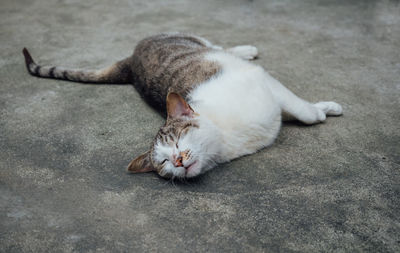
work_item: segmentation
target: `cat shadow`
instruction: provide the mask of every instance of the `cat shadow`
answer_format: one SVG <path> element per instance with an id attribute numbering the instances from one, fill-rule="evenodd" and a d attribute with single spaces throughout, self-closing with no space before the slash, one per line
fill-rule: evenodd
<path id="1" fill-rule="evenodd" d="M 301 122 L 302 121 L 295 120 L 291 120 L 289 121 L 284 121 L 282 124 L 282 126 L 287 127 L 297 127 L 306 128 L 310 126 L 306 124 Z"/>
<path id="2" fill-rule="evenodd" d="M 218 185 L 218 181 L 217 183 L 214 178 L 218 178 L 222 177 L 227 170 L 227 165 L 228 167 L 231 162 L 241 158 L 237 158 L 229 162 L 219 164 L 211 170 L 192 178 L 176 178 L 172 179 L 164 178 L 159 175 L 155 173 L 160 181 L 160 182 L 164 181 L 166 185 L 172 186 L 184 191 L 202 191 L 210 189 L 210 184 L 214 186 Z"/>
<path id="3" fill-rule="evenodd" d="M 192 178 L 169 178 L 171 179 L 164 178 L 157 174 L 157 175 L 160 180 L 164 180 L 166 184 L 171 184 L 169 185 L 175 186 L 180 188 L 185 187 L 183 188 L 190 187 L 196 187 L 201 184 L 204 183 L 204 179 L 206 178 L 205 174 L 202 174 Z"/>
<path id="4" fill-rule="evenodd" d="M 328 121 L 328 117 L 327 115 L 327 119 L 324 121 L 316 123 L 309 125 L 311 124 L 306 124 L 298 120 L 294 119 L 290 120 L 286 120 L 282 122 L 282 126 L 287 127 L 293 127 L 308 128 L 312 126 L 324 124 Z M 343 115 L 329 115 L 329 118 L 333 118 L 340 117 Z"/>

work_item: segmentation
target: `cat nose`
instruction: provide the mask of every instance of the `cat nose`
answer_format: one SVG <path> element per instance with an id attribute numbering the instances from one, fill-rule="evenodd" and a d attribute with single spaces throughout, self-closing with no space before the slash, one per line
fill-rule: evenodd
<path id="1" fill-rule="evenodd" d="M 186 153 L 184 152 L 180 152 L 178 157 L 176 159 L 174 156 L 175 163 L 174 161 L 174 166 L 177 167 L 183 167 L 183 162 L 186 158 Z"/>
<path id="2" fill-rule="evenodd" d="M 180 154 L 175 160 L 175 164 L 174 162 L 175 167 L 183 167 L 183 158 Z"/>

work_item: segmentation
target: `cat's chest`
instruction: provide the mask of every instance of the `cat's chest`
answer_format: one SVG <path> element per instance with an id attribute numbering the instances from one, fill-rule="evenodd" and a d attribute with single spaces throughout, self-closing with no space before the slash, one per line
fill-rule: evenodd
<path id="1" fill-rule="evenodd" d="M 280 126 L 280 107 L 275 101 L 265 81 L 265 73 L 262 68 L 252 65 L 244 65 L 245 69 L 225 68 L 218 77 L 197 87 L 191 94 L 191 98 L 193 105 L 195 111 L 211 120 L 215 124 L 222 134 L 222 141 L 224 148 L 225 155 L 229 160 L 240 155 L 251 153 L 271 143 L 276 136 Z"/>
<path id="2" fill-rule="evenodd" d="M 211 119 L 219 125 L 229 129 L 230 127 L 235 128 L 241 124 L 256 123 L 261 123 L 264 119 L 263 115 L 270 114 L 270 108 L 275 108 L 277 104 L 274 99 L 268 86 L 265 82 L 265 71 L 260 67 L 252 65 L 244 65 L 237 68 L 238 69 L 224 68 L 219 76 L 198 86 L 192 91 L 189 98 L 191 102 L 199 114 L 205 114 Z"/>

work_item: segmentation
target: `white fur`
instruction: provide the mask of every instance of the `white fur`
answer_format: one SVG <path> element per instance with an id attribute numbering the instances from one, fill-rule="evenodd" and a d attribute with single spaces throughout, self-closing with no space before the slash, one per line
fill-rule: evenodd
<path id="1" fill-rule="evenodd" d="M 341 106 L 334 102 L 320 102 L 316 104 L 312 104 L 296 96 L 271 76 L 262 68 L 244 60 L 256 56 L 257 52 L 246 46 L 244 47 L 236 47 L 231 50 L 232 54 L 221 50 L 216 50 L 205 56 L 208 60 L 218 62 L 222 67 L 221 73 L 194 89 L 189 95 L 188 103 L 200 115 L 196 117 L 200 126 L 190 131 L 178 141 L 178 149 L 174 146 L 164 146 L 160 143 L 156 144 L 154 158 L 159 162 L 165 159 L 169 160 L 164 167 L 164 171 L 179 177 L 193 177 L 214 167 L 217 163 L 226 162 L 241 156 L 253 153 L 262 148 L 271 144 L 277 136 L 281 125 L 281 112 L 308 124 L 312 124 L 324 121 L 327 115 L 339 115 L 343 112 Z M 184 163 L 185 167 L 197 161 L 190 171 L 185 171 L 184 167 L 175 167 L 171 162 L 178 153 L 185 150 L 191 150 L 193 154 L 192 158 Z"/>
<path id="2" fill-rule="evenodd" d="M 216 77 L 201 85 L 190 94 L 189 102 L 194 110 L 201 115 L 211 120 L 220 131 L 222 149 L 220 153 L 219 161 L 228 161 L 243 155 L 252 153 L 272 143 L 276 137 L 280 127 L 281 121 L 281 111 L 264 80 L 264 70 L 260 67 L 221 51 L 212 53 L 206 56 L 208 60 L 217 61 L 222 67 L 222 72 Z"/>
<path id="3" fill-rule="evenodd" d="M 160 174 L 165 174 L 169 173 L 174 175 L 176 177 L 193 177 L 210 169 L 215 166 L 219 162 L 224 162 L 216 159 L 221 156 L 219 153 L 223 148 L 220 143 L 221 137 L 219 136 L 220 130 L 206 117 L 200 115 L 196 117 L 199 124 L 199 128 L 196 128 L 184 135 L 175 143 L 171 145 L 165 144 L 160 142 L 155 145 L 153 159 L 160 163 L 166 159 L 169 159 L 165 163 L 163 170 Z M 180 151 L 191 150 L 192 155 L 189 160 L 185 160 L 183 164 L 185 167 L 196 162 L 195 166 L 191 170 L 186 172 L 184 167 L 175 167 L 172 162 L 178 155 Z"/>
<path id="4" fill-rule="evenodd" d="M 249 45 L 240 45 L 242 46 L 238 46 L 230 48 L 226 50 L 227 52 L 243 59 L 247 60 L 251 60 L 258 56 L 258 50 L 256 47 Z"/>

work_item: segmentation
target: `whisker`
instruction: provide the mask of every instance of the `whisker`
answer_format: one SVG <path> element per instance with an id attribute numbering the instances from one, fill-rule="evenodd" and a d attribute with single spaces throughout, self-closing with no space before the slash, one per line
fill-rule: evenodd
<path id="1" fill-rule="evenodd" d="M 177 188 L 177 187 L 174 180 L 175 180 L 176 177 L 173 175 L 171 178 L 171 182 L 174 187 Z"/>

